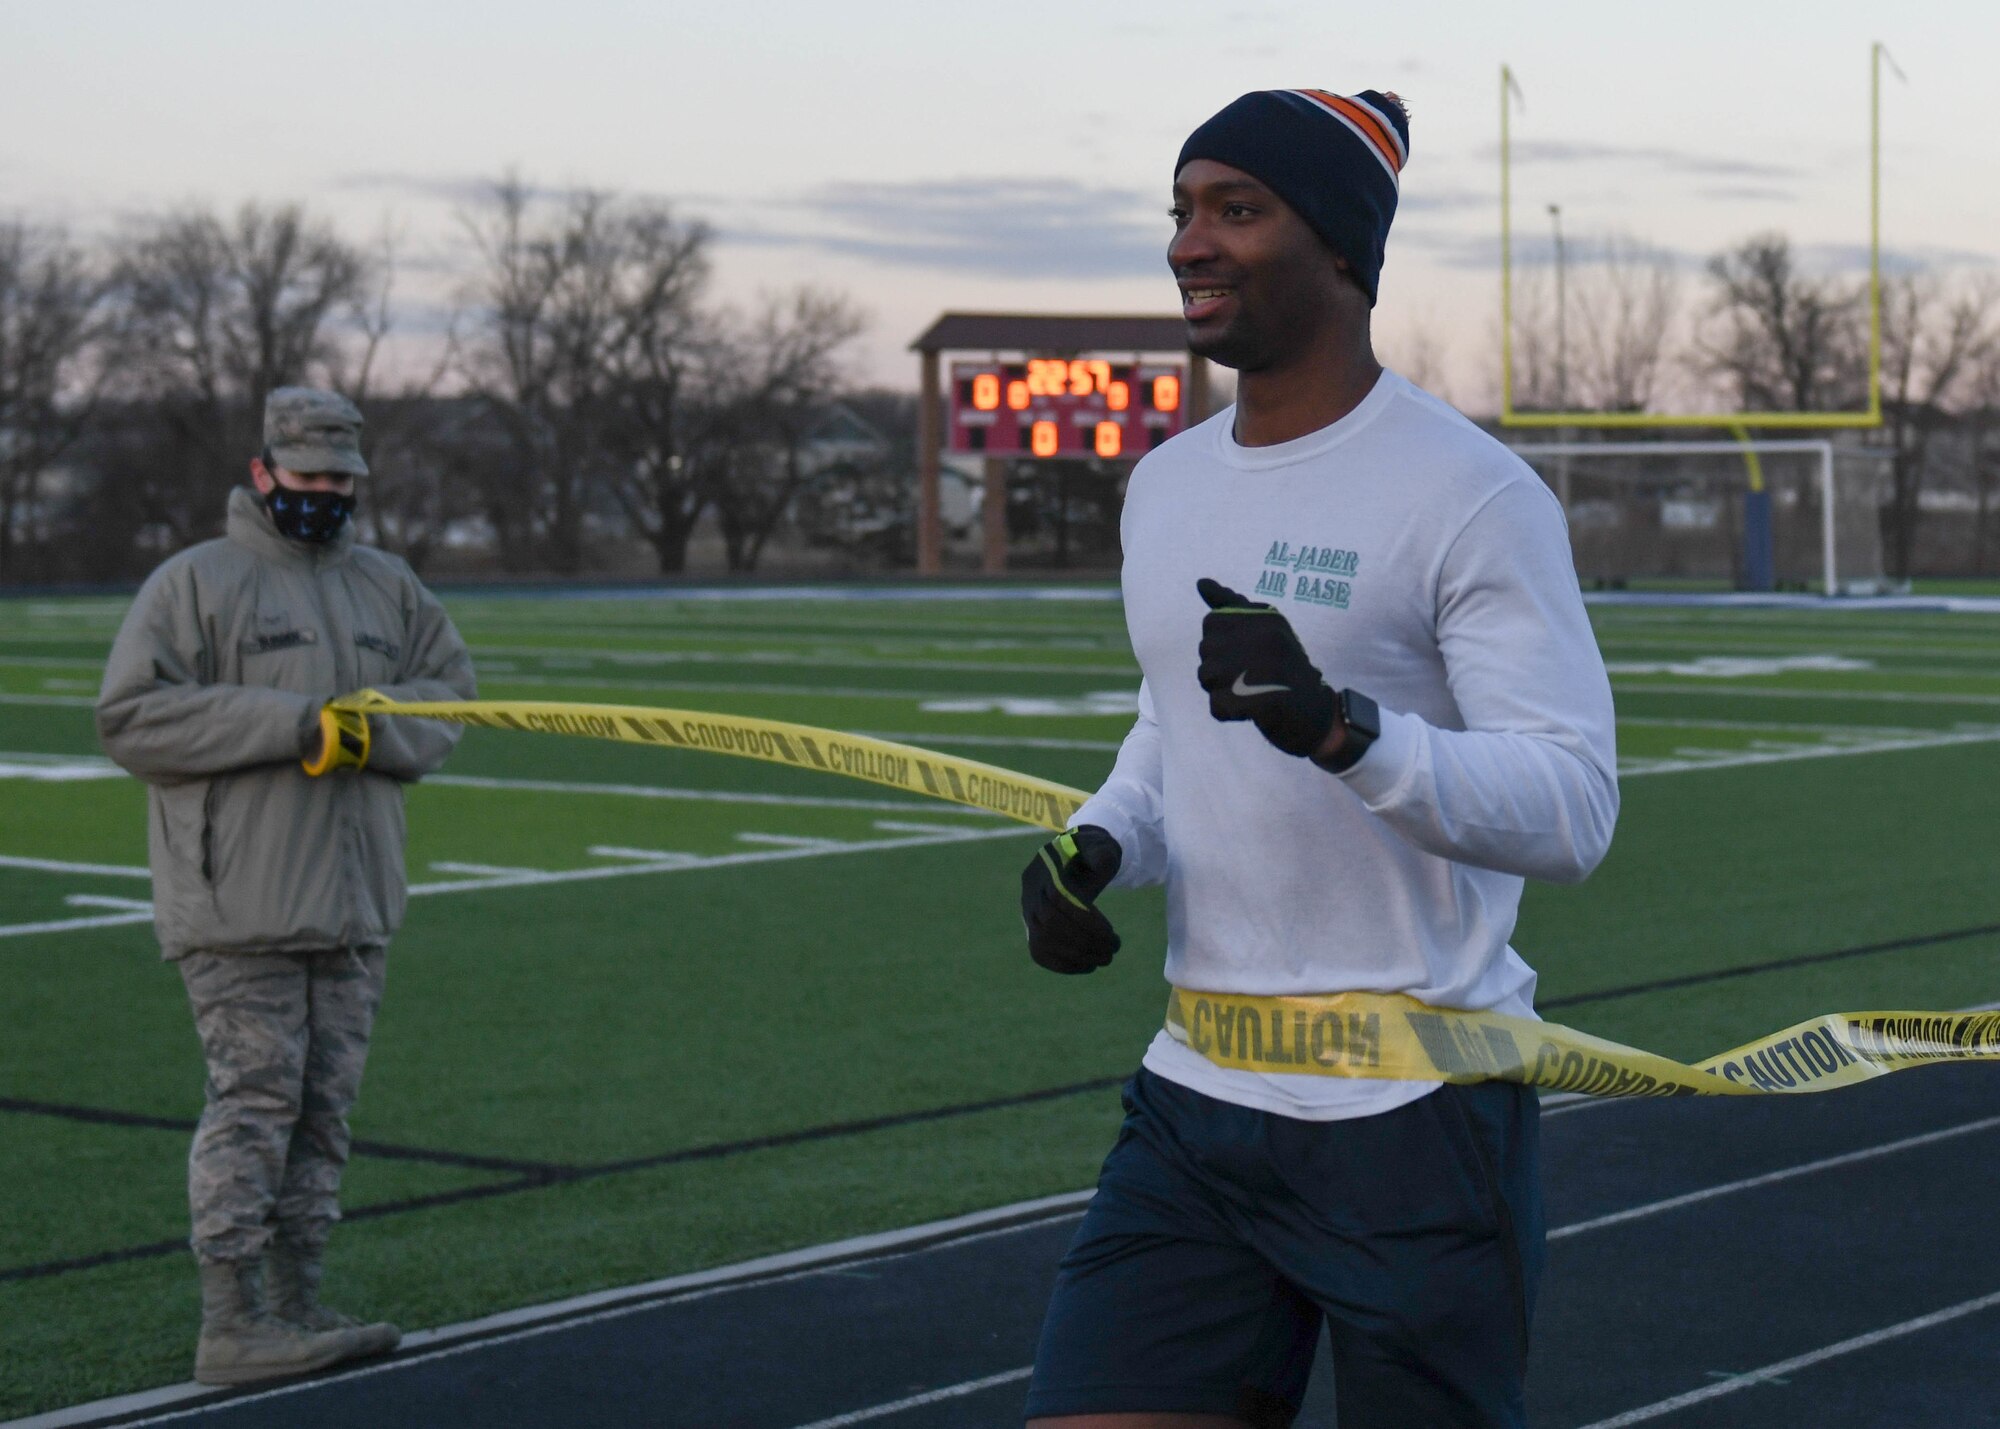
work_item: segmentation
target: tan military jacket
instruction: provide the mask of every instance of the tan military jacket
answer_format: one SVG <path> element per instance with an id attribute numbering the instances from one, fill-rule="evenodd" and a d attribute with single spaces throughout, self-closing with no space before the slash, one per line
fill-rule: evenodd
<path id="1" fill-rule="evenodd" d="M 437 769 L 458 739 L 458 728 L 429 721 L 371 717 L 372 752 L 366 769 L 310 778 L 300 766 L 326 699 L 367 686 L 403 700 L 471 699 L 476 693 L 469 653 L 443 609 L 401 559 L 353 542 L 352 525 L 322 548 L 281 537 L 255 491 L 238 487 L 230 497 L 226 536 L 183 551 L 162 564 L 141 587 L 114 643 L 96 710 L 99 735 L 110 757 L 149 784 L 149 846 L 156 928 L 164 956 L 382 945 L 397 931 L 405 906 L 403 785 Z"/>

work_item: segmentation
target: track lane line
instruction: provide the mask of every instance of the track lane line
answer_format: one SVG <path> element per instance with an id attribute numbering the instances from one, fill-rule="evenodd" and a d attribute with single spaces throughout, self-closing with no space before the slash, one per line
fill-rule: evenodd
<path id="1" fill-rule="evenodd" d="M 1872 1331 L 1666 1399 L 1588 1424 L 1581 1429 L 1623 1429 L 1748 1388 L 1771 1381 L 1821 1363 L 1935 1327 L 2000 1305 L 2000 1291 Z"/>
<path id="2" fill-rule="evenodd" d="M 1553 1241 L 1593 1230 L 1640 1219 L 1736 1193 L 1780 1183 L 1806 1175 L 1871 1160 L 1966 1135 L 2000 1127 L 2000 1115 L 1817 1160 L 1664 1199 L 1548 1230 L 1546 1240 Z"/>
<path id="3" fill-rule="evenodd" d="M 1026 1366 L 908 1397 L 904 1399 L 813 1421 L 796 1429 L 841 1429 L 908 1410 L 973 1394 L 1028 1378 L 1032 1373 L 1032 1366 Z"/>

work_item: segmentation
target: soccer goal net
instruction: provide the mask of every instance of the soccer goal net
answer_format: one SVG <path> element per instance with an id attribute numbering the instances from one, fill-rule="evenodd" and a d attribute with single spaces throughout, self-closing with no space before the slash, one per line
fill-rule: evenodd
<path id="1" fill-rule="evenodd" d="M 1635 584 L 1725 585 L 1740 590 L 1815 590 L 1829 595 L 1875 593 L 1886 589 L 1879 514 L 1885 494 L 1884 466 L 1875 453 L 1822 441 L 1765 441 L 1557 442 L 1517 444 L 1513 449 L 1536 469 L 1564 503 L 1579 578 L 1587 588 L 1621 588 Z"/>

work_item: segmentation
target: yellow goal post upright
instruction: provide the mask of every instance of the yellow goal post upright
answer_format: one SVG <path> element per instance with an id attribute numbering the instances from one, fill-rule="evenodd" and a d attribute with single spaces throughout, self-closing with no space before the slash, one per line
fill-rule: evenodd
<path id="1" fill-rule="evenodd" d="M 1861 410 L 1660 412 L 1583 410 L 1521 411 L 1515 407 L 1512 194 L 1512 110 L 1522 94 L 1509 64 L 1500 67 L 1501 407 L 1499 418 L 1502 428 L 1550 431 L 1704 429 L 1726 431 L 1735 440 L 1718 448 L 1742 454 L 1746 472 L 1744 510 L 1745 584 L 1754 590 L 1772 587 L 1771 511 L 1759 453 L 1791 449 L 1791 445 L 1752 440 L 1751 429 L 1802 431 L 1879 428 L 1882 424 L 1881 269 L 1881 77 L 1884 63 L 1895 64 L 1879 41 L 1871 46 L 1869 178 L 1869 222 L 1867 403 Z M 1822 465 L 1827 549 L 1823 579 L 1829 594 L 1835 593 L 1838 580 L 1830 530 L 1833 519 L 1833 457 L 1828 446 Z M 1585 451 L 1585 445 L 1546 441 L 1521 451 L 1564 458 Z M 1615 455 L 1608 444 L 1591 443 L 1587 450 L 1605 456 Z M 1707 444 L 1679 443 L 1682 453 L 1715 448 Z M 1620 451 L 1652 449 L 1648 443 L 1618 443 Z M 1798 449 L 1818 450 L 1820 444 L 1804 443 Z"/>

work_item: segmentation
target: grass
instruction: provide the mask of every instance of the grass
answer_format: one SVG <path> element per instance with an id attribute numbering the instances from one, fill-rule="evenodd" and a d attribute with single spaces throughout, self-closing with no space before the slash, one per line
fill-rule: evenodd
<path id="1" fill-rule="evenodd" d="M 710 756 L 473 730 L 447 771 L 502 786 L 426 783 L 409 797 L 413 883 L 463 882 L 436 863 L 563 871 L 620 866 L 608 848 L 686 852 L 700 867 L 416 896 L 396 947 L 355 1134 L 436 1159 L 355 1156 L 330 1278 L 355 1306 L 419 1327 L 1088 1185 L 1117 1123 L 1115 1092 L 1008 1100 L 1128 1073 L 1159 1020 L 1163 909 L 1157 892 L 1108 897 L 1128 950 L 1107 972 L 1082 981 L 1047 978 L 1021 953 L 1014 882 L 1038 835 L 938 805 L 906 804 L 876 787 Z M 2000 997 L 1991 935 L 1633 995 L 1632 984 L 1997 923 L 1987 790 L 2000 778 L 2000 618 L 1899 612 L 1605 606 L 1594 617 L 1619 696 L 1625 806 L 1612 856 L 1581 888 L 1530 887 L 1517 940 L 1551 998 L 1592 996 L 1562 1020 L 1678 1057 L 1705 1055 L 1813 1013 L 1844 1008 L 1956 1006 Z M 447 602 L 476 650 L 485 693 L 725 710 L 890 734 L 1089 788 L 1108 770 L 1137 681 L 1115 601 L 691 600 L 462 597 Z M 185 1131 L 0 1110 L 8 1151 L 0 1198 L 0 1417 L 186 1378 L 196 1320 L 188 1256 L 149 1249 L 185 1238 Z M 179 980 L 142 922 L 0 938 L 10 1005 L 0 1043 L 0 1097 L 181 1122 L 199 1113 L 202 1071 Z M 0 601 L 0 858 L 143 865 L 144 789 L 99 767 L 88 705 L 122 601 Z M 140 879 L 0 866 L 0 928 L 116 913 L 72 898 L 144 898 Z M 541 1178 L 450 1163 L 449 1154 L 539 1163 Z M 862 846 L 834 853 L 782 842 L 804 838 Z M 720 802 L 702 794 L 770 795 L 781 802 Z"/>

